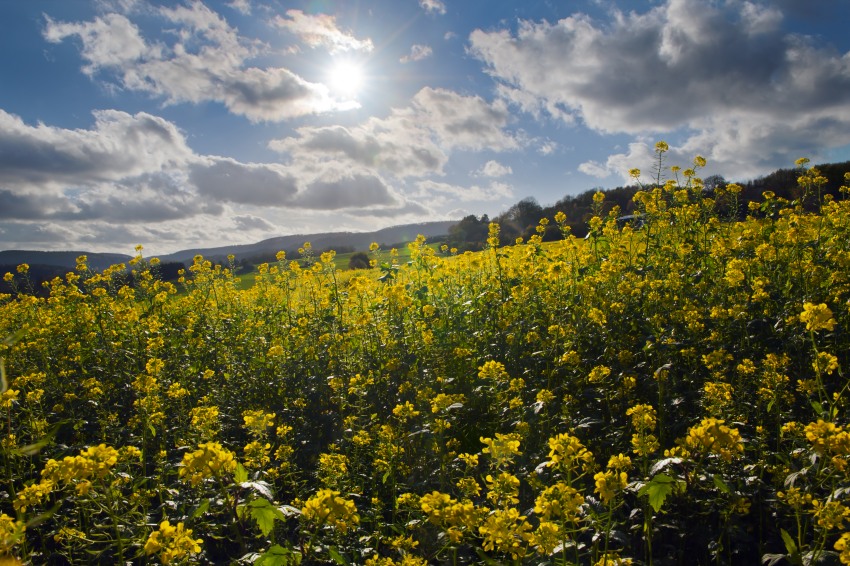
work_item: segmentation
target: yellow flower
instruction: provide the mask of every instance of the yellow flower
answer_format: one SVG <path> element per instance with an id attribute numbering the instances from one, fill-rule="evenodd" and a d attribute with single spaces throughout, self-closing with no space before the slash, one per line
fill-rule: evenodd
<path id="1" fill-rule="evenodd" d="M 629 457 L 622 454 L 620 454 L 611 457 L 606 467 L 611 470 L 621 471 L 630 469 L 632 465 L 631 460 Z"/>
<path id="2" fill-rule="evenodd" d="M 0 408 L 5 409 L 10 408 L 15 401 L 16 401 L 20 391 L 13 389 L 8 389 L 0 395 Z"/>
<path id="3" fill-rule="evenodd" d="M 516 434 L 503 434 L 497 433 L 494 439 L 481 437 L 479 441 L 486 445 L 482 450 L 483 453 L 490 454 L 495 465 L 499 467 L 512 461 L 514 456 L 522 454 L 519 449 L 520 441 Z"/>
<path id="4" fill-rule="evenodd" d="M 562 529 L 559 524 L 549 521 L 541 520 L 531 539 L 531 543 L 540 555 L 544 556 L 548 556 L 554 553 L 555 549 L 563 544 L 565 537 Z"/>
<path id="5" fill-rule="evenodd" d="M 838 361 L 837 357 L 827 352 L 818 352 L 817 356 L 812 364 L 813 369 L 818 373 L 824 373 L 831 376 L 839 367 Z"/>
<path id="6" fill-rule="evenodd" d="M 651 405 L 645 404 L 640 404 L 632 407 L 626 411 L 626 415 L 631 417 L 633 427 L 638 430 L 646 430 L 651 431 L 655 429 L 657 418 L 655 409 Z"/>
<path id="7" fill-rule="evenodd" d="M 593 456 L 583 445 L 577 438 L 567 433 L 563 433 L 549 439 L 548 441 L 550 449 L 548 456 L 550 461 L 549 465 L 561 468 L 564 473 L 571 473 L 575 471 L 580 467 L 585 469 L 591 466 L 593 462 Z"/>
<path id="8" fill-rule="evenodd" d="M 815 332 L 826 329 L 825 330 L 833 331 L 836 323 L 833 317 L 832 311 L 823 303 L 816 305 L 812 303 L 805 302 L 803 311 L 800 315 L 800 321 L 806 324 L 806 329 Z"/>
<path id="9" fill-rule="evenodd" d="M 30 485 L 18 491 L 12 505 L 16 511 L 25 512 L 27 508 L 40 503 L 53 490 L 54 484 L 51 480 L 42 479 L 41 482 Z"/>
<path id="10" fill-rule="evenodd" d="M 267 413 L 262 410 L 248 410 L 243 413 L 243 419 L 246 429 L 255 436 L 260 436 L 264 435 L 268 427 L 273 426 L 275 417 L 274 413 Z"/>
<path id="11" fill-rule="evenodd" d="M 579 515 L 581 506 L 584 502 L 584 497 L 575 489 L 562 482 L 559 482 L 543 490 L 535 501 L 534 511 L 545 520 L 564 519 L 565 521 L 575 523 L 579 521 Z"/>
<path id="12" fill-rule="evenodd" d="M 416 410 L 413 404 L 407 401 L 403 404 L 399 404 L 392 410 L 393 414 L 401 420 L 405 421 L 417 416 L 421 413 Z"/>
<path id="13" fill-rule="evenodd" d="M 686 448 L 695 453 L 705 452 L 719 455 L 726 461 L 731 461 L 733 456 L 743 452 L 743 445 L 739 431 L 724 424 L 725 421 L 710 417 L 702 420 L 700 424 L 690 428 L 688 434 L 683 443 Z"/>
<path id="14" fill-rule="evenodd" d="M 200 552 L 203 539 L 192 539 L 192 529 L 184 529 L 184 523 L 180 522 L 175 526 L 171 525 L 169 521 L 165 520 L 160 524 L 159 529 L 151 533 L 144 547 L 145 554 L 158 554 L 163 564 L 169 564 L 180 561 Z"/>
<path id="15" fill-rule="evenodd" d="M 822 527 L 827 532 L 844 528 L 844 520 L 850 520 L 850 508 L 845 507 L 840 501 L 828 501 L 825 503 L 816 500 L 812 502 L 812 514 L 816 517 L 818 526 Z"/>
<path id="16" fill-rule="evenodd" d="M 479 528 L 479 532 L 483 538 L 483 547 L 486 552 L 495 551 L 510 555 L 515 560 L 524 556 L 526 552 L 525 544 L 533 537 L 529 531 L 533 528 L 527 522 L 527 518 L 523 516 L 514 508 L 500 509 L 493 511 Z"/>
<path id="17" fill-rule="evenodd" d="M 0 515 L 0 554 L 8 554 L 22 540 L 24 532 L 26 529 L 25 522 L 16 520 L 4 513 Z"/>
<path id="18" fill-rule="evenodd" d="M 628 485 L 628 476 L 626 472 L 618 472 L 613 470 L 603 472 L 599 472 L 594 475 L 595 487 L 595 492 L 599 494 L 604 503 L 609 504 L 616 495 L 619 492 Z"/>
<path id="19" fill-rule="evenodd" d="M 487 498 L 495 504 L 501 504 L 505 506 L 519 503 L 519 488 L 520 482 L 518 478 L 511 474 L 506 472 L 502 472 L 495 477 L 487 474 L 486 479 L 488 491 Z"/>
<path id="20" fill-rule="evenodd" d="M 322 489 L 307 500 L 302 508 L 302 517 L 309 522 L 315 523 L 319 526 L 330 525 L 343 533 L 359 524 L 359 517 L 354 502 L 340 497 L 340 492 L 328 489 Z"/>
<path id="21" fill-rule="evenodd" d="M 196 451 L 185 454 L 182 461 L 182 466 L 179 471 L 179 477 L 188 479 L 191 485 L 196 485 L 205 479 L 212 477 L 219 477 L 226 473 L 232 473 L 236 468 L 236 461 L 233 453 L 223 447 L 217 442 L 201 443 Z"/>
<path id="22" fill-rule="evenodd" d="M 593 368 L 588 376 L 588 381 L 591 383 L 601 383 L 604 379 L 610 375 L 611 371 L 607 366 L 597 366 Z"/>
<path id="23" fill-rule="evenodd" d="M 634 563 L 631 558 L 621 558 L 618 553 L 610 553 L 610 552 L 602 555 L 597 562 L 595 562 L 593 566 L 630 566 Z"/>
<path id="24" fill-rule="evenodd" d="M 835 550 L 839 551 L 839 559 L 842 564 L 846 565 L 850 565 L 850 532 L 846 532 L 838 539 L 834 545 Z"/>

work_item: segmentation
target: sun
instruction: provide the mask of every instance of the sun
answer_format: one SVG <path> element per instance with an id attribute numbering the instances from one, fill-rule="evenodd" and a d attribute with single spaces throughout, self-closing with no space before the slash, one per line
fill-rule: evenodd
<path id="1" fill-rule="evenodd" d="M 329 68 L 327 72 L 327 82 L 330 89 L 335 93 L 342 96 L 353 97 L 357 95 L 363 87 L 365 78 L 363 68 L 361 65 L 354 61 L 348 60 L 340 60 L 333 63 Z"/>

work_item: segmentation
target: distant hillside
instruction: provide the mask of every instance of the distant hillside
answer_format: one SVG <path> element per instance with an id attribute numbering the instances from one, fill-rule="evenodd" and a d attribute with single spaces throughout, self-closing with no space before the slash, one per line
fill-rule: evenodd
<path id="1" fill-rule="evenodd" d="M 385 245 L 411 241 L 420 234 L 429 238 L 448 235 L 450 228 L 458 221 L 439 221 L 390 227 L 374 232 L 341 232 L 291 235 L 268 239 L 254 244 L 227 246 L 222 247 L 185 250 L 158 257 L 162 262 L 191 262 L 194 256 L 201 255 L 205 258 L 214 261 L 224 260 L 228 255 L 233 255 L 238 259 L 251 258 L 261 256 L 272 256 L 279 251 L 297 249 L 309 240 L 314 250 L 335 249 L 344 247 L 356 250 L 365 250 L 373 241 Z"/>
<path id="2" fill-rule="evenodd" d="M 128 262 L 133 257 L 125 254 L 107 253 L 92 253 L 80 251 L 39 251 L 17 250 L 0 251 L 0 266 L 16 266 L 23 264 L 59 267 L 72 270 L 76 267 L 76 258 L 86 254 L 89 267 L 98 270 L 102 270 L 115 264 Z"/>
<path id="3" fill-rule="evenodd" d="M 308 240 L 315 250 L 346 248 L 358 251 L 366 250 L 372 242 L 388 245 L 411 241 L 421 234 L 429 238 L 447 235 L 456 221 L 439 221 L 390 227 L 378 231 L 364 233 L 342 232 L 276 237 L 252 244 L 184 250 L 158 258 L 164 263 L 175 262 L 190 263 L 196 254 L 213 261 L 222 261 L 232 254 L 239 260 L 265 256 L 273 257 L 278 251 L 298 249 Z M 133 257 L 129 255 L 110 253 L 92 253 L 81 251 L 44 251 L 9 250 L 0 252 L 0 265 L 2 272 L 13 271 L 16 266 L 25 263 L 30 265 L 73 270 L 76 265 L 76 258 L 86 254 L 90 268 L 101 270 L 118 263 L 126 263 Z"/>

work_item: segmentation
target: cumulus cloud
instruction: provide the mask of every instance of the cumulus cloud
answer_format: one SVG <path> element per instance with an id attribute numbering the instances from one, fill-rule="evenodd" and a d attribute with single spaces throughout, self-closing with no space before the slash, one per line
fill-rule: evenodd
<path id="1" fill-rule="evenodd" d="M 521 21 L 517 30 L 474 31 L 470 36 L 470 52 L 485 63 L 505 100 L 534 115 L 547 114 L 569 123 L 578 120 L 595 131 L 659 137 L 679 129 L 690 133 L 677 149 L 683 152 L 694 150 L 723 166 L 728 175 L 749 175 L 790 163 L 801 149 L 810 156 L 820 147 L 837 147 L 850 143 L 850 102 L 845 94 L 850 86 L 850 56 L 816 44 L 814 39 L 783 32 L 781 8 L 760 2 L 740 1 L 707 4 L 696 0 L 668 0 L 644 13 L 612 11 L 608 21 L 596 21 L 580 13 L 553 23 Z M 616 155 L 606 163 L 585 163 L 583 171 L 601 174 L 603 167 L 618 167 Z"/>
<path id="2" fill-rule="evenodd" d="M 323 47 L 334 53 L 349 51 L 364 51 L 368 52 L 373 50 L 373 45 L 370 39 L 359 40 L 349 32 L 342 31 L 337 25 L 335 17 L 327 14 L 310 15 L 296 9 L 286 10 L 285 16 L 277 16 L 274 21 L 275 25 L 294 34 L 310 47 Z"/>
<path id="3" fill-rule="evenodd" d="M 432 55 L 432 49 L 430 46 L 418 44 L 414 44 L 411 48 L 410 53 L 400 58 L 400 63 L 406 63 L 418 61 L 428 58 Z"/>
<path id="4" fill-rule="evenodd" d="M 505 131 L 510 119 L 510 114 L 506 105 L 500 101 L 488 102 L 479 96 L 465 96 L 446 89 L 425 87 L 414 96 L 412 103 L 412 111 L 427 121 L 427 127 L 432 129 L 440 138 L 444 146 L 473 150 L 481 150 L 486 149 L 498 151 L 518 149 L 520 145 L 518 139 Z"/>
<path id="5" fill-rule="evenodd" d="M 283 120 L 299 116 L 355 108 L 356 102 L 334 98 L 325 85 L 308 81 L 285 68 L 275 67 L 263 68 L 246 66 L 246 61 L 261 53 L 259 44 L 244 39 L 218 14 L 199 2 L 173 8 L 161 7 L 154 13 L 166 24 L 176 26 L 170 45 L 162 41 L 151 42 L 144 39 L 138 27 L 124 15 L 113 13 L 85 22 L 58 22 L 48 18 L 43 35 L 49 42 L 58 43 L 70 37 L 78 37 L 82 44 L 83 71 L 90 75 L 106 76 L 123 88 L 147 93 L 163 98 L 170 104 L 185 102 L 197 103 L 211 101 L 223 103 L 231 112 L 242 115 L 255 122 Z M 359 44 L 337 38 L 337 47 L 342 48 Z"/>
<path id="6" fill-rule="evenodd" d="M 415 95 L 409 106 L 392 110 L 387 118 L 371 118 L 356 126 L 307 126 L 297 129 L 297 136 L 274 140 L 269 143 L 269 147 L 288 156 L 292 163 L 305 167 L 312 163 L 321 163 L 317 170 L 331 162 L 337 164 L 349 162 L 352 166 L 387 172 L 398 177 L 422 177 L 433 174 L 442 174 L 450 153 L 454 149 L 478 151 L 486 149 L 495 151 L 519 149 L 521 142 L 506 129 L 509 119 L 507 108 L 501 103 L 490 104 L 478 96 L 466 96 L 444 89 L 434 89 L 425 87 Z"/>
<path id="7" fill-rule="evenodd" d="M 65 129 L 42 124 L 30 125 L 17 116 L 0 111 L 0 246 L 28 242 L 50 247 L 47 242 L 93 242 L 102 247 L 124 242 L 171 241 L 231 243 L 220 230 L 225 227 L 241 230 L 250 226 L 254 234 L 275 229 L 267 216 L 281 213 L 286 217 L 297 211 L 330 211 L 350 217 L 389 217 L 395 211 L 407 218 L 431 211 L 402 196 L 378 175 L 363 168 L 327 165 L 312 169 L 274 163 L 244 163 L 231 158 L 196 154 L 189 148 L 183 134 L 168 120 L 145 113 L 130 114 L 114 110 L 95 112 L 92 126 L 87 129 Z M 115 227 L 120 227 L 121 238 L 110 235 Z"/>
<path id="8" fill-rule="evenodd" d="M 298 205 L 302 207 L 326 210 L 335 210 L 343 208 L 360 208 L 371 207 L 376 205 L 383 206 L 397 207 L 400 203 L 382 180 L 376 176 L 365 174 L 356 174 L 332 179 L 319 179 L 310 184 L 305 192 L 297 198 Z"/>
<path id="9" fill-rule="evenodd" d="M 238 215 L 231 217 L 237 230 L 242 231 L 251 231 L 268 232 L 274 230 L 275 226 L 262 217 L 251 215 Z"/>
<path id="10" fill-rule="evenodd" d="M 612 172 L 609 168 L 607 164 L 602 164 L 592 160 L 581 163 L 578 167 L 579 171 L 587 175 L 599 178 L 604 178 L 609 176 Z"/>
<path id="11" fill-rule="evenodd" d="M 493 177 L 500 177 L 512 174 L 512 169 L 510 166 L 506 166 L 494 160 L 488 160 L 475 174 L 476 176 Z"/>
<path id="12" fill-rule="evenodd" d="M 211 158 L 207 157 L 190 165 L 189 181 L 197 190 L 199 194 L 217 201 L 264 206 L 283 206 L 291 203 L 293 197 L 297 192 L 297 181 L 282 168 L 272 164 L 245 164 L 229 158 Z"/>
<path id="13" fill-rule="evenodd" d="M 251 5 L 249 0 L 233 0 L 227 4 L 227 5 L 233 9 L 245 15 L 250 15 L 252 10 Z"/>
<path id="14" fill-rule="evenodd" d="M 35 126 L 25 124 L 21 118 L 0 110 L 0 185 L 12 186 L 21 191 L 41 193 L 79 184 L 86 185 L 119 180 L 147 173 L 164 171 L 184 162 L 192 153 L 177 127 L 164 119 L 145 113 L 130 114 L 114 110 L 94 111 L 94 128 L 87 130 L 70 130 L 39 124 Z"/>
<path id="15" fill-rule="evenodd" d="M 416 184 L 418 191 L 416 195 L 421 198 L 449 198 L 453 201 L 476 202 L 489 202 L 512 198 L 514 194 L 512 185 L 497 181 L 491 181 L 489 185 L 485 186 L 474 185 L 468 186 L 457 185 L 429 180 L 423 180 Z"/>
<path id="16" fill-rule="evenodd" d="M 430 13 L 434 13 L 442 15 L 446 14 L 446 7 L 444 2 L 440 0 L 419 0 L 419 4 L 426 12 Z"/>

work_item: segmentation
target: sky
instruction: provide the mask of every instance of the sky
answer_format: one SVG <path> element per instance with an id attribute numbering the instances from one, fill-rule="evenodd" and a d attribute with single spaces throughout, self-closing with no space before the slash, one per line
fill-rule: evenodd
<path id="1" fill-rule="evenodd" d="M 544 206 L 591 189 L 627 185 L 629 168 L 651 169 L 655 141 L 668 141 L 667 164 L 687 167 L 698 154 L 708 159 L 701 176 L 719 174 L 733 181 L 755 178 L 807 156 L 813 163 L 850 161 L 850 0 L 180 0 L 1 0 L 0 9 L 0 249 L 63 250 L 128 253 L 143 244 L 146 255 L 162 255 L 182 249 L 246 243 L 283 235 L 338 231 L 368 231 L 399 224 L 497 214 L 523 198 L 533 197 Z"/>

